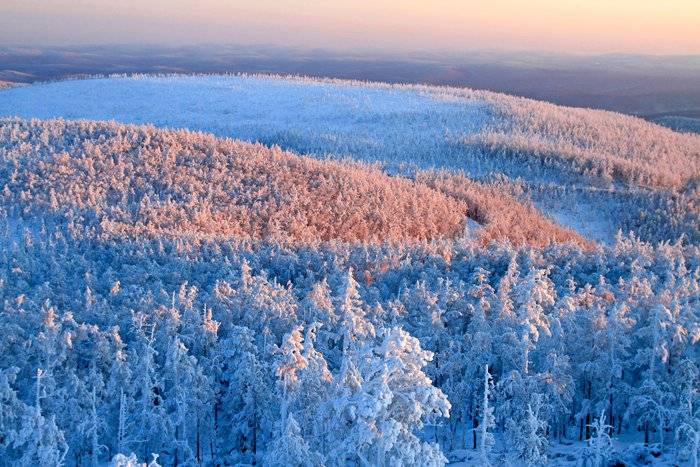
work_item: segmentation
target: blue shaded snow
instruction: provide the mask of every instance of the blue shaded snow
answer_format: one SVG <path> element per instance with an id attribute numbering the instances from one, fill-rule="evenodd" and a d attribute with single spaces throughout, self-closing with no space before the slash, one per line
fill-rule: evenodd
<path id="1" fill-rule="evenodd" d="M 277 145 L 285 149 L 317 156 L 350 157 L 370 162 L 380 162 L 392 167 L 408 164 L 420 167 L 443 167 L 469 169 L 462 150 L 455 154 L 456 140 L 481 129 L 489 115 L 487 105 L 474 99 L 442 96 L 415 88 L 365 85 L 257 76 L 181 76 L 165 77 L 143 76 L 139 77 L 116 77 L 54 82 L 4 90 L 0 94 L 0 115 L 44 119 L 61 117 L 68 119 L 113 120 L 124 123 L 147 124 L 169 128 L 182 128 L 271 145 Z"/>

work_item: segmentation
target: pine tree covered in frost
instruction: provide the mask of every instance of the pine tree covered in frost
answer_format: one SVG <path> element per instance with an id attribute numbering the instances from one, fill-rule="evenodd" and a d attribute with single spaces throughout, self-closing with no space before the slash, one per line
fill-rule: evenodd
<path id="1" fill-rule="evenodd" d="M 13 436 L 13 448 L 22 453 L 17 460 L 17 465 L 23 466 L 48 465 L 62 465 L 70 447 L 66 444 L 63 432 L 57 427 L 54 416 L 46 417 L 42 414 L 42 380 L 44 373 L 42 369 L 38 369 L 36 375 L 36 388 L 35 405 L 27 409 L 20 424 L 20 428 Z"/>
<path id="2" fill-rule="evenodd" d="M 609 434 L 611 427 L 605 423 L 605 413 L 603 410 L 599 417 L 595 419 L 591 427 L 592 431 L 592 435 L 587 444 L 587 448 L 583 452 L 584 458 L 591 467 L 604 467 L 610 459 L 613 452 L 613 447 L 612 440 Z"/>
<path id="3" fill-rule="evenodd" d="M 532 398 L 532 402 L 527 404 L 524 416 L 521 420 L 509 420 L 507 428 L 508 432 L 509 442 L 514 451 L 516 461 L 529 466 L 545 465 L 547 461 L 547 450 L 549 443 L 546 433 L 547 425 L 546 421 L 542 419 L 542 409 L 541 396 L 537 394 Z"/>
<path id="4" fill-rule="evenodd" d="M 373 348 L 346 353 L 342 362 L 340 374 L 335 377 L 330 410 L 329 444 L 334 446 L 329 462 L 334 463 L 357 461 L 364 465 L 388 465 L 403 464 L 444 465 L 446 460 L 437 446 L 420 440 L 416 435 L 416 431 L 435 418 L 449 415 L 450 405 L 443 393 L 433 386 L 422 370 L 432 357 L 431 353 L 421 349 L 418 341 L 400 328 L 384 329 Z"/>
<path id="5" fill-rule="evenodd" d="M 696 418 L 695 419 L 681 423 L 676 430 L 676 437 L 680 444 L 680 457 L 684 460 L 688 460 L 693 467 L 698 467 L 700 460 L 700 419 Z"/>
<path id="6" fill-rule="evenodd" d="M 482 466 L 490 466 L 489 456 L 495 442 L 494 435 L 490 432 L 495 426 L 495 418 L 493 414 L 493 409 L 490 405 L 490 401 L 492 386 L 491 376 L 488 369 L 488 365 L 485 365 L 484 370 L 483 398 L 481 408 L 481 419 L 479 427 L 480 436 L 479 445 L 479 460 Z"/>
<path id="7" fill-rule="evenodd" d="M 280 467 L 292 465 L 303 467 L 312 467 L 324 465 L 323 459 L 319 454 L 312 451 L 307 443 L 301 435 L 301 430 L 298 424 L 292 415 L 287 415 L 280 432 L 270 444 L 264 460 L 264 465 L 276 467 Z"/>

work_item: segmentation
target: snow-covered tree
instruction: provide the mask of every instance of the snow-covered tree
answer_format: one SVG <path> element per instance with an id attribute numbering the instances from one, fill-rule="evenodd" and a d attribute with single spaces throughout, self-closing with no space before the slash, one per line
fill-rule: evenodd
<path id="1" fill-rule="evenodd" d="M 345 352 L 353 348 L 366 338 L 373 336 L 375 331 L 373 325 L 365 319 L 365 311 L 363 308 L 363 303 L 359 293 L 359 285 L 353 276 L 353 271 L 351 267 L 342 278 L 340 288 L 335 302 L 337 311 L 340 321 L 339 338 L 341 351 Z"/>
<path id="2" fill-rule="evenodd" d="M 533 270 L 515 287 L 513 292 L 515 299 L 518 328 L 519 347 L 521 364 L 520 370 L 526 376 L 530 370 L 530 353 L 535 347 L 542 333 L 550 335 L 549 322 L 545 308 L 555 303 L 555 294 L 552 282 L 547 278 L 548 270 Z"/>
<path id="3" fill-rule="evenodd" d="M 43 398 L 42 379 L 44 374 L 42 369 L 38 369 L 36 375 L 36 398 L 34 406 L 27 410 L 20 424 L 20 429 L 12 438 L 13 448 L 18 450 L 21 454 L 16 461 L 16 465 L 29 467 L 39 465 L 52 465 L 59 466 L 64 464 L 69 448 L 65 441 L 64 433 L 57 427 L 54 416 L 46 417 L 42 415 L 41 399 Z"/>
<path id="4" fill-rule="evenodd" d="M 293 415 L 289 414 L 284 421 L 284 426 L 279 436 L 276 436 L 272 442 L 268 445 L 263 464 L 275 467 L 280 467 L 292 465 L 303 467 L 314 467 L 324 465 L 323 457 L 317 453 L 311 450 L 308 444 L 301 435 L 301 430 Z"/>
<path id="5" fill-rule="evenodd" d="M 220 379 L 225 383 L 220 399 L 213 408 L 213 433 L 215 444 L 222 443 L 214 450 L 214 455 L 222 457 L 227 456 L 252 461 L 256 458 L 263 439 L 263 431 L 268 424 L 267 418 L 273 418 L 269 412 L 274 408 L 271 402 L 273 380 L 268 380 L 263 364 L 259 358 L 252 331 L 248 327 L 233 327 L 230 336 L 222 340 L 219 351 L 223 366 Z"/>
<path id="6" fill-rule="evenodd" d="M 587 446 L 583 453 L 584 458 L 590 463 L 586 464 L 592 467 L 605 467 L 610 459 L 613 452 L 613 447 L 612 440 L 609 434 L 611 426 L 605 423 L 605 411 L 603 410 L 598 418 L 596 418 L 591 426 L 592 435 L 587 441 Z"/>
<path id="7" fill-rule="evenodd" d="M 517 462 L 521 462 L 526 465 L 531 466 L 543 465 L 547 463 L 547 451 L 549 446 L 549 442 L 546 435 L 547 423 L 542 418 L 541 409 L 542 407 L 540 395 L 535 395 L 527 406 L 524 417 L 520 420 L 509 420 L 508 425 L 508 430 L 509 442 L 514 451 Z"/>
<path id="8" fill-rule="evenodd" d="M 368 353 L 346 353 L 340 374 L 334 378 L 334 390 L 331 396 L 328 419 L 332 421 L 328 434 L 332 448 L 329 459 L 330 463 L 343 463 L 354 460 L 362 463 L 375 465 L 414 464 L 420 461 L 421 465 L 444 465 L 447 461 L 438 446 L 420 440 L 415 433 L 426 423 L 440 417 L 449 415 L 450 404 L 444 394 L 436 388 L 422 370 L 432 357 L 431 353 L 421 349 L 419 341 L 400 329 L 383 330 L 382 341 Z"/>
<path id="9" fill-rule="evenodd" d="M 489 456 L 495 442 L 495 439 L 491 431 L 495 426 L 495 418 L 493 414 L 493 409 L 490 405 L 491 392 L 493 385 L 487 364 L 484 369 L 483 397 L 481 407 L 481 418 L 479 426 L 480 437 L 479 442 L 479 460 L 482 466 L 491 466 Z"/>
<path id="10" fill-rule="evenodd" d="M 18 397 L 16 390 L 13 387 L 16 383 L 18 368 L 14 367 L 6 370 L 0 370 L 0 440 L 0 458 L 9 459 L 13 457 L 11 451 L 15 436 L 19 430 L 25 414 L 32 409 L 26 406 Z"/>
<path id="11" fill-rule="evenodd" d="M 132 378 L 130 392 L 135 399 L 129 415 L 129 422 L 133 424 L 133 429 L 129 433 L 129 438 L 125 444 L 128 449 L 140 448 L 143 460 L 153 452 L 160 452 L 166 446 L 170 445 L 172 440 L 173 425 L 166 412 L 164 404 L 162 376 L 159 372 L 157 367 L 153 325 L 148 325 L 146 316 L 140 315 L 134 315 L 134 331 L 137 337 L 129 357 L 133 364 Z"/>
<path id="12" fill-rule="evenodd" d="M 676 439 L 680 442 L 679 451 L 680 449 L 681 458 L 690 462 L 693 467 L 698 467 L 700 458 L 700 419 L 696 418 L 692 420 L 684 422 L 676 429 Z"/>

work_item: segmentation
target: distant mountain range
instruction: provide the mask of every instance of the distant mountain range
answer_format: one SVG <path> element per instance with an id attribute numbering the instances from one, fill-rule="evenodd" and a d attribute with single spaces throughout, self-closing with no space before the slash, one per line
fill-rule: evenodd
<path id="1" fill-rule="evenodd" d="M 232 72 L 291 74 L 400 83 L 421 83 L 467 87 L 502 92 L 570 106 L 599 108 L 631 114 L 651 119 L 658 116 L 682 116 L 693 119 L 700 117 L 700 56 L 667 56 L 611 55 L 583 56 L 528 52 L 466 51 L 461 53 L 447 52 L 419 52 L 402 55 L 372 51 L 358 52 L 339 52 L 326 50 L 289 48 L 265 45 L 225 45 L 209 44 L 184 47 L 145 46 L 17 47 L 0 47 L 0 80 L 23 83 L 59 79 L 77 75 L 124 73 L 218 73 Z"/>

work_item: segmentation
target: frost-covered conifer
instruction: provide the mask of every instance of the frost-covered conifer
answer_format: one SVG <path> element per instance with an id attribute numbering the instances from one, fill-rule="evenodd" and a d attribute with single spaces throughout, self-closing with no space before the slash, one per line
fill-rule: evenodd
<path id="1" fill-rule="evenodd" d="M 676 438 L 680 443 L 679 448 L 681 459 L 688 460 L 693 467 L 698 467 L 700 460 L 700 418 L 696 418 L 683 422 L 676 430 Z"/>
<path id="2" fill-rule="evenodd" d="M 611 426 L 605 423 L 605 412 L 603 409 L 598 418 L 596 418 L 591 426 L 592 435 L 587 442 L 587 447 L 583 454 L 586 459 L 590 462 L 591 467 L 605 467 L 610 459 L 613 452 L 613 447 L 612 440 L 609 434 Z"/>
<path id="3" fill-rule="evenodd" d="M 127 449 L 139 449 L 141 453 L 141 458 L 145 459 L 151 453 L 155 451 L 160 452 L 164 447 L 172 444 L 173 423 L 166 413 L 163 396 L 163 375 L 158 370 L 156 359 L 157 352 L 154 346 L 154 326 L 148 324 L 145 315 L 134 315 L 134 330 L 136 338 L 128 359 L 133 362 L 133 377 L 129 392 L 134 396 L 134 402 L 129 415 L 129 422 L 133 424 L 133 428 L 126 443 Z"/>
<path id="4" fill-rule="evenodd" d="M 315 467 L 324 465 L 323 457 L 317 453 L 311 450 L 308 444 L 301 435 L 300 427 L 292 415 L 288 415 L 284 422 L 284 426 L 281 432 L 269 445 L 265 455 L 264 464 L 274 467 L 280 467 L 292 465 L 302 467 Z"/>
<path id="5" fill-rule="evenodd" d="M 336 299 L 336 306 L 340 320 L 339 338 L 341 343 L 341 351 L 346 352 L 358 345 L 358 342 L 362 342 L 365 338 L 373 336 L 374 332 L 374 328 L 372 324 L 364 319 L 365 313 L 359 291 L 359 285 L 353 276 L 353 271 L 351 267 L 343 277 L 341 282 L 341 286 Z"/>
<path id="6" fill-rule="evenodd" d="M 510 444 L 514 450 L 517 461 L 529 466 L 545 465 L 547 461 L 547 451 L 549 446 L 549 442 L 546 436 L 547 422 L 543 420 L 541 411 L 542 405 L 540 395 L 536 394 L 531 398 L 532 402 L 527 404 L 524 417 L 519 420 L 509 420 L 508 435 Z"/>
<path id="7" fill-rule="evenodd" d="M 519 351 L 523 352 L 520 357 L 522 364 L 520 369 L 525 376 L 530 372 L 530 352 L 535 348 L 541 334 L 550 335 L 549 322 L 545 308 L 555 303 L 555 294 L 552 283 L 547 277 L 548 272 L 544 270 L 532 270 L 514 289 L 513 293 L 515 299 L 518 325 Z"/>
<path id="8" fill-rule="evenodd" d="M 488 365 L 484 365 L 483 397 L 481 405 L 481 418 L 479 426 L 480 437 L 479 444 L 479 460 L 482 466 L 490 466 L 489 456 L 495 442 L 494 436 L 491 431 L 495 426 L 495 418 L 493 414 L 493 409 L 490 404 L 491 392 L 493 385 L 490 374 L 488 369 Z"/>
<path id="9" fill-rule="evenodd" d="M 31 408 L 26 406 L 18 397 L 16 391 L 13 387 L 16 383 L 18 368 L 14 367 L 6 370 L 0 370 L 0 440 L 0 458 L 7 459 L 12 459 L 12 447 L 25 415 Z"/>
<path id="10" fill-rule="evenodd" d="M 382 342 L 368 353 L 354 351 L 345 354 L 340 374 L 334 378 L 334 389 L 331 397 L 328 417 L 331 421 L 328 444 L 332 446 L 329 462 L 333 463 L 355 461 L 377 465 L 407 464 L 444 465 L 447 461 L 438 446 L 420 440 L 415 433 L 427 423 L 441 417 L 449 416 L 450 404 L 444 394 L 434 386 L 422 370 L 432 357 L 431 353 L 421 349 L 419 341 L 400 329 L 383 330 Z"/>
<path id="11" fill-rule="evenodd" d="M 234 327 L 229 337 L 220 342 L 218 359 L 222 359 L 221 381 L 225 383 L 222 392 L 212 408 L 212 428 L 214 440 L 212 444 L 216 444 L 213 455 L 221 457 L 230 452 L 232 457 L 241 457 L 247 461 L 255 459 L 261 446 L 265 427 L 269 424 L 267 419 L 273 417 L 272 411 L 278 406 L 271 403 L 273 382 L 267 379 L 263 363 L 259 358 L 252 331 L 244 327 Z"/>
<path id="12" fill-rule="evenodd" d="M 19 452 L 19 456 L 16 461 L 16 465 L 29 467 L 39 465 L 54 465 L 59 466 L 64 463 L 69 447 L 66 443 L 64 434 L 56 425 L 55 417 L 51 416 L 47 418 L 42 413 L 41 401 L 43 397 L 42 383 L 43 369 L 38 369 L 36 375 L 36 397 L 35 404 L 26 411 L 20 423 L 20 430 L 12 437 L 13 448 Z"/>
<path id="13" fill-rule="evenodd" d="M 169 447 L 172 451 L 173 463 L 186 462 L 193 462 L 195 454 L 189 443 L 189 432 L 192 427 L 192 422 L 198 402 L 197 398 L 198 394 L 197 388 L 202 382 L 195 358 L 189 354 L 187 349 L 177 336 L 170 339 L 166 352 L 163 368 L 164 404 L 174 431 L 174 444 Z"/>

